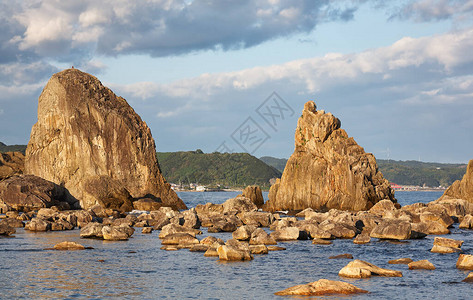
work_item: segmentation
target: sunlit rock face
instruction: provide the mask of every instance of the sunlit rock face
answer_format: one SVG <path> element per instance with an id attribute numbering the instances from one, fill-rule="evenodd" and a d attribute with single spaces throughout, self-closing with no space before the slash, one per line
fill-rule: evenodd
<path id="1" fill-rule="evenodd" d="M 321 209 L 363 210 L 367 210 L 380 200 L 387 199 L 396 202 L 394 195 L 389 183 L 379 171 L 375 158 L 372 154 L 366 153 L 341 127 L 340 120 L 329 113 L 317 110 L 314 102 L 310 101 L 305 104 L 301 117 L 299 118 L 295 134 L 295 149 L 288 161 L 281 179 L 276 182 L 270 189 L 268 201 L 263 208 L 268 211 L 287 210 L 301 210 L 306 208 Z"/>
<path id="2" fill-rule="evenodd" d="M 439 200 L 460 199 L 473 203 L 473 160 L 470 160 L 468 164 L 466 172 L 462 179 L 456 181 L 447 189 Z"/>
<path id="3" fill-rule="evenodd" d="M 26 152 L 25 173 L 35 175 L 51 181 L 67 188 L 73 197 L 77 198 L 83 208 L 88 208 L 96 204 L 113 208 L 132 209 L 131 202 L 138 198 L 152 198 L 166 206 L 182 209 L 186 207 L 162 176 L 156 157 L 155 143 L 148 126 L 128 104 L 125 99 L 118 97 L 95 77 L 75 69 L 67 69 L 52 76 L 39 97 L 38 110 L 38 120 L 32 129 L 29 143 Z M 120 202 L 115 204 L 115 198 Z"/>

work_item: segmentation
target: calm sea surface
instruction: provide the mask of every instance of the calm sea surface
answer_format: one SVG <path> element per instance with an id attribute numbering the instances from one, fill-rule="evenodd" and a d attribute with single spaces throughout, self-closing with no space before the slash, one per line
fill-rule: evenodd
<path id="1" fill-rule="evenodd" d="M 109 242 L 79 238 L 79 230 L 58 232 L 32 233 L 19 228 L 14 238 L 0 238 L 0 299 L 22 298 L 27 299 L 84 299 L 120 298 L 127 299 L 285 299 L 272 293 L 299 284 L 315 281 L 321 278 L 346 281 L 371 292 L 365 295 L 342 298 L 366 299 L 473 299 L 473 285 L 461 282 L 469 272 L 458 270 L 454 267 L 459 254 L 430 254 L 434 236 L 401 244 L 394 244 L 382 241 L 373 241 L 366 245 L 354 245 L 351 240 L 336 240 L 329 246 L 314 245 L 309 241 L 303 241 L 280 243 L 287 251 L 271 252 L 267 255 L 256 255 L 254 260 L 249 262 L 223 263 L 214 258 L 204 257 L 202 253 L 192 253 L 186 250 L 168 252 L 159 249 L 161 245 L 157 232 L 147 235 L 138 230 L 128 242 Z M 327 257 L 348 252 L 356 258 L 368 261 L 382 267 L 403 271 L 404 278 L 373 277 L 369 279 L 351 280 L 338 277 L 338 271 L 347 264 L 350 260 L 332 260 Z M 208 202 L 220 203 L 239 194 L 235 192 L 215 192 L 211 193 L 178 193 L 189 207 Z M 408 270 L 406 265 L 389 265 L 387 260 L 409 256 L 415 260 L 428 259 L 437 267 L 435 271 Z M 441 192 L 397 192 L 396 197 L 402 205 L 418 202 L 427 202 L 437 199 Z M 465 241 L 463 247 L 464 253 L 473 254 L 473 231 L 459 230 L 457 224 L 448 237 Z M 82 251 L 49 251 L 43 249 L 65 240 L 78 242 L 95 249 Z M 211 234 L 226 240 L 231 238 L 231 233 Z M 204 227 L 200 239 L 208 235 Z M 334 296 L 325 299 L 339 299 Z"/>

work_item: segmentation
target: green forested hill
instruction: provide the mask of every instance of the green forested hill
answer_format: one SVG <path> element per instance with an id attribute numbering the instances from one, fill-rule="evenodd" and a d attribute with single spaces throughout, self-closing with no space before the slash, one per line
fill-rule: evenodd
<path id="1" fill-rule="evenodd" d="M 379 170 L 383 173 L 384 177 L 390 181 L 400 185 L 406 185 L 423 186 L 424 184 L 429 187 L 436 187 L 440 186 L 447 187 L 453 183 L 454 181 L 462 178 L 466 171 L 466 164 L 456 164 L 430 163 L 415 161 L 401 161 L 377 159 Z M 261 160 L 283 172 L 287 160 L 267 156 L 260 158 Z"/>
<path id="2" fill-rule="evenodd" d="M 1 142 L 0 143 L 0 153 L 8 152 L 12 152 L 16 151 L 21 152 L 24 154 L 26 150 L 26 145 L 7 145 Z"/>
<path id="3" fill-rule="evenodd" d="M 287 162 L 287 159 L 282 159 L 269 156 L 264 156 L 259 159 L 268 165 L 273 167 L 282 173 L 283 172 Z"/>
<path id="4" fill-rule="evenodd" d="M 232 187 L 242 187 L 255 184 L 265 187 L 269 187 L 269 180 L 273 178 L 277 178 L 282 175 L 279 171 L 251 155 L 246 153 L 220 153 L 216 152 L 207 154 L 198 149 L 197 151 L 179 152 L 157 152 L 159 164 L 164 176 L 168 182 L 187 184 L 192 183 L 196 183 L 204 185 L 220 185 Z"/>
<path id="5" fill-rule="evenodd" d="M 385 178 L 392 182 L 402 185 L 414 185 L 423 186 L 424 184 L 429 187 L 436 187 L 440 186 L 447 187 L 451 185 L 454 181 L 462 178 L 466 171 L 466 164 L 454 164 L 434 163 L 430 163 L 415 161 L 401 161 L 385 160 L 377 159 L 378 165 Z"/>

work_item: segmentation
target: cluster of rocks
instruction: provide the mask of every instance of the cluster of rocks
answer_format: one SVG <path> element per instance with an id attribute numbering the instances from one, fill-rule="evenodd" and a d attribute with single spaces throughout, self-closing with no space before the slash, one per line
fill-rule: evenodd
<path id="1" fill-rule="evenodd" d="M 312 283 L 294 286 L 284 290 L 275 293 L 275 295 L 305 295 L 316 296 L 332 294 L 347 294 L 366 293 L 368 292 L 348 283 L 340 281 L 334 281 L 325 279 L 321 279 Z M 403 275 L 401 271 L 383 268 L 377 266 L 371 263 L 357 259 L 350 262 L 338 272 L 338 277 L 354 279 L 369 278 L 373 276 L 394 277 L 402 277 Z M 436 270 L 435 265 L 426 259 L 414 261 L 410 258 L 400 258 L 398 259 L 390 260 L 388 264 L 402 264 L 407 265 L 409 270 Z M 436 237 L 434 243 L 433 251 L 437 247 L 450 247 L 456 249 L 457 251 L 443 252 L 432 251 L 439 253 L 450 253 L 457 252 L 463 243 L 464 242 L 451 239 Z M 456 264 L 456 268 L 464 270 L 473 270 L 473 255 L 460 254 Z M 349 254 L 343 254 L 329 258 L 344 258 L 353 259 L 353 256 Z M 467 282 L 473 282 L 473 271 L 462 281 Z"/>

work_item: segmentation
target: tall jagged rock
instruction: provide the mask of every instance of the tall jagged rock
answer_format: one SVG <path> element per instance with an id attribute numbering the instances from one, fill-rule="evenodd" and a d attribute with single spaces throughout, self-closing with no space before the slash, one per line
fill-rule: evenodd
<path id="1" fill-rule="evenodd" d="M 461 199 L 473 203 L 473 160 L 470 160 L 467 167 L 466 172 L 462 179 L 456 181 L 447 189 L 439 200 L 457 199 Z"/>
<path id="2" fill-rule="evenodd" d="M 368 209 L 380 200 L 387 199 L 396 202 L 394 195 L 389 183 L 378 170 L 375 158 L 372 154 L 366 153 L 341 127 L 340 120 L 331 114 L 316 110 L 315 102 L 310 101 L 305 104 L 302 115 L 299 119 L 295 135 L 295 151 L 288 160 L 281 179 L 276 182 L 270 189 L 268 201 L 262 209 L 270 211 L 283 210 L 301 210 L 307 208 L 322 210 L 334 208 L 338 209 L 359 211 Z"/>
<path id="3" fill-rule="evenodd" d="M 76 69 L 67 69 L 52 76 L 39 97 L 38 110 L 38 121 L 33 127 L 26 152 L 25 173 L 35 175 L 51 181 L 67 188 L 73 197 L 79 200 L 83 208 L 88 208 L 96 204 L 113 208 L 131 209 L 131 201 L 140 198 L 152 198 L 166 206 L 182 209 L 187 208 L 163 177 L 160 171 L 156 156 L 155 144 L 149 128 L 128 104 L 125 99 L 118 97 L 109 89 L 103 86 L 97 78 Z"/>

